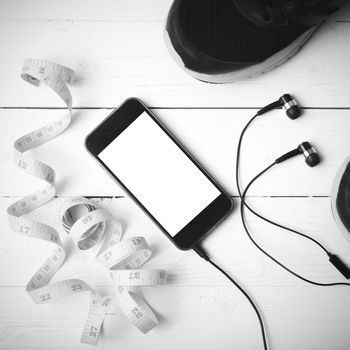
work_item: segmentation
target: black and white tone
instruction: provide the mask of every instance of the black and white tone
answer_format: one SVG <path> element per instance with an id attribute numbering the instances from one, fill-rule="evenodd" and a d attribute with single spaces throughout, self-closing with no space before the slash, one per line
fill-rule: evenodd
<path id="1" fill-rule="evenodd" d="M 340 0 L 90 0 L 86 1 L 0 0 L 0 224 L 2 241 L 0 249 L 0 350 L 62 350 L 83 349 L 164 350 L 350 350 L 350 1 Z"/>

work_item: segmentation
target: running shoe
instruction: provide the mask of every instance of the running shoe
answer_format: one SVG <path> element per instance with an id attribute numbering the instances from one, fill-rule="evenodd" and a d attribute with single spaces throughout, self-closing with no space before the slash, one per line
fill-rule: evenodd
<path id="1" fill-rule="evenodd" d="M 350 243 L 350 157 L 348 157 L 338 171 L 333 184 L 331 196 L 331 203 L 332 211 L 334 219 L 340 230 L 349 241 Z"/>
<path id="2" fill-rule="evenodd" d="M 345 4 L 346 0 L 333 1 L 329 0 L 175 0 L 169 12 L 164 33 L 168 49 L 177 63 L 194 78 L 207 82 L 216 83 L 226 83 L 257 76 L 268 71 L 284 62 L 298 51 L 328 17 Z"/>

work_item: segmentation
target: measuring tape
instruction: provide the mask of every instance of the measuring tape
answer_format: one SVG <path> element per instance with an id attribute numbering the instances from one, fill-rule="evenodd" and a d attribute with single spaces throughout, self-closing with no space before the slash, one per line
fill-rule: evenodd
<path id="1" fill-rule="evenodd" d="M 167 272 L 160 270 L 153 270 L 137 269 L 150 259 L 152 253 L 143 237 L 134 237 L 122 240 L 122 225 L 89 199 L 82 197 L 73 197 L 64 202 L 59 213 L 63 227 L 80 250 L 89 250 L 103 240 L 101 247 L 96 257 L 97 261 L 110 271 L 111 280 L 116 287 L 114 295 L 101 296 L 96 290 L 80 279 L 71 279 L 49 284 L 49 282 L 65 261 L 66 253 L 59 234 L 55 228 L 45 224 L 27 219 L 26 215 L 50 201 L 55 195 L 55 173 L 53 168 L 33 158 L 26 152 L 48 141 L 62 133 L 70 124 L 72 113 L 72 97 L 67 85 L 73 83 L 74 71 L 68 68 L 48 61 L 35 59 L 27 59 L 22 69 L 21 77 L 26 81 L 36 86 L 44 83 L 56 92 L 64 102 L 68 110 L 65 115 L 41 128 L 33 131 L 16 140 L 14 144 L 14 156 L 15 164 L 23 170 L 45 181 L 46 185 L 41 189 L 21 199 L 13 204 L 7 209 L 9 224 L 12 230 L 23 235 L 48 241 L 52 243 L 55 247 L 52 253 L 33 276 L 26 286 L 26 290 L 35 303 L 41 304 L 53 301 L 58 298 L 81 292 L 90 292 L 90 304 L 88 316 L 81 337 L 81 342 L 96 345 L 105 315 L 112 303 L 116 303 L 125 316 L 142 332 L 146 333 L 156 326 L 158 322 L 156 317 L 151 309 L 142 297 L 128 289 L 128 287 L 154 286 L 167 284 Z"/>

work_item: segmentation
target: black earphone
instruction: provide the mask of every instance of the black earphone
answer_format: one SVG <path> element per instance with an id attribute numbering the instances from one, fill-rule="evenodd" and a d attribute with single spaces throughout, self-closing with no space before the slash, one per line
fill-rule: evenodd
<path id="1" fill-rule="evenodd" d="M 296 100 L 289 94 L 284 94 L 276 101 L 266 106 L 259 110 L 256 114 L 260 116 L 260 115 L 264 114 L 269 111 L 277 108 L 282 107 L 290 119 L 294 120 L 300 117 L 302 113 L 302 111 Z M 320 162 L 320 158 L 316 151 L 314 147 L 311 146 L 309 142 L 302 142 L 296 149 L 291 151 L 276 159 L 276 163 L 279 163 L 290 158 L 294 157 L 295 155 L 302 154 L 304 155 L 306 164 L 311 167 L 317 166 Z"/>
<path id="2" fill-rule="evenodd" d="M 294 120 L 298 118 L 302 113 L 302 111 L 297 102 L 290 94 L 284 94 L 276 101 L 264 107 L 257 112 L 258 115 L 261 115 L 267 112 L 276 108 L 281 107 L 285 110 L 286 114 L 290 119 Z"/>
<path id="3" fill-rule="evenodd" d="M 315 239 L 303 233 L 277 223 L 263 216 L 253 209 L 246 203 L 245 198 L 248 190 L 255 181 L 272 167 L 298 155 L 303 155 L 305 159 L 305 163 L 310 167 L 316 167 L 320 162 L 320 157 L 314 147 L 308 142 L 303 142 L 296 148 L 286 153 L 279 157 L 272 163 L 254 177 L 248 184 L 242 192 L 239 181 L 239 165 L 241 146 L 244 135 L 249 126 L 256 118 L 273 109 L 282 107 L 285 111 L 288 118 L 294 120 L 300 117 L 302 111 L 297 102 L 290 94 L 285 94 L 276 101 L 260 109 L 248 122 L 243 129 L 240 135 L 237 148 L 236 167 L 236 183 L 238 192 L 240 199 L 240 215 L 244 229 L 248 237 L 251 241 L 261 252 L 286 271 L 303 281 L 313 285 L 325 287 L 334 286 L 350 286 L 349 282 L 323 283 L 317 282 L 303 277 L 286 266 L 261 247 L 253 238 L 247 226 L 244 214 L 244 208 L 246 208 L 252 213 L 269 224 L 299 235 L 313 242 L 321 248 L 327 255 L 331 264 L 347 279 L 350 279 L 350 270 L 337 255 L 332 254 L 319 242 Z M 218 270 L 238 288 L 248 300 L 257 315 L 260 326 L 264 349 L 268 350 L 266 333 L 263 320 L 259 311 L 253 300 L 245 290 L 226 272 L 214 262 L 210 258 L 203 249 L 199 243 L 192 248 L 199 256 L 207 261 Z"/>
<path id="4" fill-rule="evenodd" d="M 297 155 L 302 154 L 303 154 L 305 158 L 305 162 L 308 166 L 313 167 L 319 164 L 320 162 L 320 158 L 314 147 L 313 148 L 309 142 L 302 142 L 297 148 L 293 150 L 288 152 L 275 160 L 276 163 L 280 163 Z"/>
<path id="5" fill-rule="evenodd" d="M 281 107 L 285 110 L 287 116 L 293 120 L 298 118 L 302 113 L 302 111 L 295 99 L 290 94 L 285 94 L 276 101 L 260 109 L 246 125 L 241 134 L 239 141 L 237 150 L 236 177 L 236 182 L 241 201 L 241 210 L 244 206 L 255 215 L 267 222 L 273 225 L 297 234 L 312 241 L 325 251 L 329 258 L 329 260 L 332 264 L 346 279 L 350 279 L 350 270 L 337 255 L 331 254 L 323 245 L 313 238 L 307 235 L 279 224 L 260 215 L 245 202 L 245 196 L 251 184 L 273 166 L 289 159 L 295 156 L 302 154 L 305 159 L 305 163 L 310 167 L 314 167 L 320 163 L 320 157 L 314 147 L 308 142 L 303 142 L 296 148 L 286 153 L 279 157 L 269 166 L 251 180 L 251 181 L 243 192 L 241 191 L 238 178 L 239 172 L 239 166 L 240 152 L 243 136 L 247 128 L 255 118 L 273 109 Z M 323 285 L 338 285 L 337 283 L 333 284 L 323 284 L 311 281 L 295 273 L 286 267 L 261 248 L 252 238 L 246 226 L 244 216 L 241 215 L 243 225 L 249 237 L 256 246 L 266 255 L 286 270 L 301 279 L 312 284 Z"/>

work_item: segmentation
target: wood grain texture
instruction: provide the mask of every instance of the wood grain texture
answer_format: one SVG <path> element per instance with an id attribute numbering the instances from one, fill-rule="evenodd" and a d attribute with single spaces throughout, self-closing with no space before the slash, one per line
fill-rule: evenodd
<path id="1" fill-rule="evenodd" d="M 171 273 L 169 286 L 156 288 L 142 288 L 142 293 L 160 317 L 160 326 L 145 337 L 131 326 L 117 308 L 113 307 L 106 318 L 98 348 L 108 349 L 117 346 L 129 349 L 143 348 L 194 349 L 200 346 L 205 349 L 257 349 L 261 347 L 257 321 L 253 312 L 242 295 L 221 276 L 193 252 L 180 252 L 161 234 L 129 199 L 94 199 L 98 204 L 123 220 L 126 236 L 141 234 L 146 237 L 155 254 L 147 266 L 167 269 Z M 348 330 L 349 325 L 350 299 L 347 287 L 321 288 L 308 286 L 287 274 L 256 251 L 243 234 L 237 211 L 207 238 L 204 245 L 210 255 L 235 277 L 256 300 L 267 324 L 271 346 L 276 349 L 331 349 L 346 349 L 350 340 Z M 0 199 L 1 229 L 7 244 L 0 246 L 0 299 L 0 349 L 37 348 L 63 349 L 84 348 L 78 342 L 79 334 L 87 312 L 88 296 L 83 294 L 69 297 L 47 305 L 34 305 L 24 291 L 24 283 L 41 263 L 52 247 L 46 243 L 20 236 L 9 231 L 6 225 L 5 209 L 13 199 Z M 305 230 L 342 256 L 349 263 L 349 248 L 331 220 L 328 198 L 254 198 L 252 205 L 284 222 Z M 338 281 L 342 278 L 330 266 L 318 248 L 304 240 L 262 224 L 255 219 L 249 221 L 254 234 L 269 251 L 303 275 L 318 281 Z M 107 273 L 93 259 L 93 255 L 83 257 L 72 249 L 69 239 L 60 226 L 56 213 L 65 198 L 59 198 L 33 213 L 31 217 L 56 226 L 61 234 L 70 254 L 64 266 L 53 279 L 82 278 L 103 293 L 113 293 Z"/>
<path id="2" fill-rule="evenodd" d="M 105 22 L 112 21 L 133 21 L 137 22 L 150 21 L 163 21 L 173 0 L 135 0 L 131 1 L 125 0 L 100 0 L 97 2 L 94 0 L 85 0 L 83 6 L 79 0 L 61 0 L 59 3 L 54 0 L 43 1 L 33 0 L 28 0 L 23 3 L 21 0 L 2 0 L 0 4 L 0 20 L 12 20 L 71 21 L 101 21 Z M 332 21 L 342 21 L 340 20 L 350 21 L 350 6 L 348 5 L 329 19 Z"/>
<path id="3" fill-rule="evenodd" d="M 247 133 L 242 150 L 241 179 L 244 184 L 279 156 L 298 146 L 302 142 L 308 140 L 315 146 L 322 158 L 322 163 L 314 168 L 309 168 L 304 162 L 302 155 L 277 166 L 257 182 L 249 193 L 250 195 L 317 196 L 329 196 L 335 173 L 349 153 L 350 145 L 350 110 L 305 110 L 303 116 L 294 121 L 289 120 L 281 110 L 276 110 L 257 119 Z M 157 115 L 221 184 L 233 195 L 237 195 L 234 173 L 238 138 L 242 128 L 256 110 L 204 110 L 200 109 L 180 110 L 166 110 L 154 110 Z M 111 196 L 124 195 L 123 191 L 104 172 L 84 149 L 84 137 L 109 114 L 112 110 L 74 110 L 73 123 L 66 132 L 50 142 L 32 151 L 33 155 L 53 167 L 57 173 L 57 190 L 59 195 L 76 195 Z M 62 114 L 62 110 L 0 110 L 0 133 L 2 141 L 0 145 L 0 161 L 3 166 L 0 175 L 0 194 L 23 196 L 38 188 L 41 182 L 13 166 L 13 142 L 19 137 L 30 131 L 47 123 Z M 33 89 L 39 96 L 44 89 Z"/>
<path id="4" fill-rule="evenodd" d="M 154 251 L 154 256 L 147 266 L 167 269 L 172 274 L 171 285 L 201 285 L 227 285 L 226 281 L 212 269 L 192 251 L 184 252 L 177 250 L 141 210 L 129 198 L 95 200 L 115 217 L 121 220 L 125 229 L 125 238 L 140 235 L 145 237 Z M 212 257 L 246 285 L 262 285 L 266 283 L 272 286 L 298 286 L 302 283 L 282 270 L 262 254 L 253 246 L 244 232 L 239 217 L 239 211 L 237 207 L 230 216 L 213 232 L 204 240 L 204 247 Z M 331 251 L 340 255 L 350 265 L 350 247 L 333 221 L 329 198 L 251 198 L 250 202 L 253 207 L 270 218 L 304 232 L 321 241 Z M 329 263 L 323 251 L 313 243 L 296 235 L 273 227 L 249 215 L 249 226 L 255 238 L 269 251 L 288 265 L 304 275 L 319 281 L 327 282 L 343 280 L 341 276 Z M 6 208 L 15 198 L 2 198 L 0 201 L 2 230 L 7 245 L 0 245 L 0 286 L 24 286 L 34 272 L 42 263 L 45 257 L 53 249 L 51 244 L 12 233 L 6 223 Z M 66 263 L 53 279 L 58 280 L 68 278 L 79 277 L 94 285 L 111 285 L 108 273 L 93 260 L 98 250 L 86 253 L 80 253 L 73 247 L 70 238 L 65 233 L 58 218 L 58 212 L 64 198 L 60 197 L 36 211 L 29 217 L 56 227 L 70 254 Z"/>
<path id="5" fill-rule="evenodd" d="M 117 308 L 112 310 L 106 317 L 99 343 L 96 348 L 106 350 L 118 348 L 136 350 L 140 348 L 149 349 L 168 349 L 173 350 L 210 349 L 226 350 L 231 349 L 250 350 L 262 348 L 258 323 L 254 313 L 241 294 L 231 287 L 168 287 L 143 289 L 144 296 L 160 317 L 160 325 L 145 336 L 133 327 Z M 349 292 L 344 289 L 333 290 L 329 289 L 322 290 L 300 286 L 296 288 L 287 287 L 281 288 L 261 287 L 249 288 L 263 313 L 267 323 L 271 348 L 282 350 L 328 350 L 332 349 L 347 350 L 350 341 L 349 328 Z M 20 287 L 0 288 L 0 329 L 1 349 L 8 350 L 25 348 L 30 349 L 86 349 L 87 345 L 79 344 L 79 335 L 87 314 L 88 302 L 88 295 L 78 295 L 63 299 L 52 304 L 36 305 L 26 296 Z M 107 293 L 113 289 L 106 289 Z"/>
<path id="6" fill-rule="evenodd" d="M 142 288 L 142 292 L 159 317 L 160 325 L 146 336 L 137 331 L 115 307 L 107 315 L 97 349 L 149 350 L 153 349 L 256 350 L 262 348 L 259 326 L 254 312 L 241 293 L 193 252 L 179 252 L 142 212 L 97 165 L 83 148 L 85 135 L 127 97 L 136 96 L 144 100 L 184 144 L 209 171 L 233 195 L 237 194 L 234 184 L 234 168 L 236 145 L 241 129 L 257 109 L 287 92 L 293 94 L 306 109 L 302 118 L 292 122 L 280 111 L 274 111 L 256 121 L 248 132 L 243 146 L 242 175 L 243 184 L 275 158 L 306 140 L 312 142 L 322 156 L 322 164 L 313 170 L 305 166 L 302 157 L 297 157 L 272 170 L 251 189 L 249 201 L 253 207 L 270 218 L 300 230 L 319 240 L 332 252 L 338 254 L 350 267 L 350 247 L 334 223 L 328 198 L 335 173 L 350 150 L 350 69 L 349 60 L 350 4 L 329 19 L 297 55 L 277 69 L 255 79 L 226 85 L 203 84 L 187 76 L 169 57 L 163 42 L 162 31 L 171 0 L 61 0 L 0 0 L 0 228 L 2 240 L 0 246 L 0 350 L 34 349 L 69 350 L 87 348 L 78 342 L 88 307 L 88 295 L 77 295 L 46 305 L 35 305 L 23 290 L 27 282 L 53 248 L 48 243 L 26 238 L 11 232 L 7 224 L 6 209 L 11 203 L 41 186 L 41 182 L 12 166 L 13 143 L 19 136 L 54 119 L 63 112 L 63 103 L 48 89 L 36 89 L 20 79 L 19 74 L 25 57 L 39 57 L 70 66 L 78 73 L 72 89 L 75 109 L 71 126 L 63 135 L 31 152 L 35 157 L 48 163 L 57 171 L 57 198 L 29 216 L 53 225 L 58 229 L 68 251 L 68 260 L 53 279 L 82 278 L 103 293 L 113 292 L 108 275 L 94 260 L 94 253 L 83 256 L 73 247 L 69 237 L 62 229 L 57 213 L 64 199 L 71 195 L 96 196 L 95 201 L 123 222 L 126 237 L 141 235 L 146 237 L 154 253 L 146 267 L 166 269 L 170 274 L 169 286 L 155 288 Z M 253 247 L 243 230 L 235 197 L 236 209 L 202 244 L 208 253 L 241 283 L 257 303 L 266 323 L 270 350 L 348 350 L 350 346 L 350 295 L 347 287 L 323 288 L 306 285 L 274 264 Z M 324 253 L 314 244 L 299 237 L 272 227 L 248 214 L 249 225 L 254 237 L 265 249 L 301 275 L 317 281 L 334 282 L 343 279 L 329 263 Z M 104 196 L 122 196 L 117 198 L 98 198 Z"/>
<path id="7" fill-rule="evenodd" d="M 135 11 L 141 12 L 147 18 L 147 13 L 152 12 L 159 1 L 152 0 L 145 8 L 139 2 L 131 6 L 129 13 L 127 2 L 115 1 L 117 10 L 109 12 L 117 12 L 125 18 L 114 21 L 64 21 L 52 19 L 46 20 L 30 19 L 26 20 L 14 19 L 1 21 L 0 54 L 0 107 L 63 106 L 50 93 L 46 95 L 33 93 L 30 86 L 22 82 L 18 77 L 23 60 L 28 57 L 38 57 L 51 60 L 67 65 L 77 71 L 77 83 L 73 89 L 76 107 L 114 107 L 130 96 L 137 96 L 146 100 L 150 106 L 173 107 L 183 106 L 208 107 L 260 107 L 278 98 L 283 92 L 299 94 L 301 105 L 309 107 L 350 107 L 349 101 L 350 89 L 348 82 L 350 76 L 349 55 L 349 39 L 350 23 L 330 21 L 324 25 L 295 57 L 271 72 L 255 79 L 226 85 L 215 85 L 198 82 L 185 74 L 170 58 L 163 42 L 163 29 L 166 12 L 169 1 L 159 7 L 159 17 L 156 21 L 151 13 L 150 20 L 139 21 L 141 14 L 134 16 Z M 26 7 L 22 4 L 17 16 L 27 18 L 35 9 L 45 17 L 50 13 L 55 13 L 55 7 L 61 7 L 57 4 L 51 9 L 50 3 L 30 3 Z M 57 11 L 69 18 L 69 13 L 75 13 L 79 11 L 76 4 L 75 8 Z M 5 3 L 4 7 L 8 13 L 15 13 L 16 3 L 11 6 Z M 90 8 L 90 15 L 94 16 L 95 6 Z M 350 14 L 350 6 L 343 11 Z M 118 11 L 123 6 L 124 11 Z"/>

